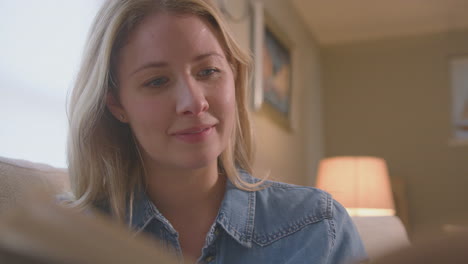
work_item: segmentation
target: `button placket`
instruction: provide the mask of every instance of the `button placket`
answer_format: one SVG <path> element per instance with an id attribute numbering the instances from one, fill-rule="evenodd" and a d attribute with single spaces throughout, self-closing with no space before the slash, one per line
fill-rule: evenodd
<path id="1" fill-rule="evenodd" d="M 202 258 L 202 263 L 206 264 L 211 263 L 216 259 L 216 240 L 219 239 L 220 229 L 220 227 L 219 226 L 215 226 L 212 230 L 210 235 L 211 237 L 208 242 L 205 249 L 203 250 L 207 253 L 205 253 L 205 257 Z"/>
<path id="2" fill-rule="evenodd" d="M 208 264 L 209 263 L 215 260 L 215 256 L 213 255 L 209 255 L 211 256 L 207 256 L 204 260 L 204 263 Z"/>

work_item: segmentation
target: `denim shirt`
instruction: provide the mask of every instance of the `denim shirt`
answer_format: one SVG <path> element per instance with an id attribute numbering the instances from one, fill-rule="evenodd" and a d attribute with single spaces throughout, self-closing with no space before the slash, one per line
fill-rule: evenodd
<path id="1" fill-rule="evenodd" d="M 327 193 L 316 188 L 299 186 L 275 182 L 266 182 L 266 188 L 256 191 L 245 191 L 238 189 L 227 180 L 226 191 L 216 219 L 208 233 L 198 263 L 249 264 L 257 264 L 266 263 L 270 264 L 323 263 L 339 264 L 344 263 L 356 263 L 367 259 L 362 242 L 356 229 L 346 210 Z M 144 192 L 139 192 L 134 200 L 131 226 L 137 233 L 143 232 L 159 240 L 170 250 L 174 250 L 183 263 L 180 245 L 177 232 L 169 222 L 149 199 Z M 252 179 L 248 174 L 243 175 Z"/>

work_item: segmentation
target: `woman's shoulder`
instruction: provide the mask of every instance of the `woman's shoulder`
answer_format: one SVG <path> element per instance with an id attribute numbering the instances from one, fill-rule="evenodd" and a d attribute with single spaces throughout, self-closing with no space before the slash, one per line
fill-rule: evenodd
<path id="1" fill-rule="evenodd" d="M 299 231 L 316 233 L 327 230 L 328 234 L 332 234 L 340 230 L 353 229 L 349 216 L 344 207 L 340 204 L 327 192 L 313 187 L 303 186 L 271 181 L 267 181 L 264 188 L 256 192 L 256 202 L 255 215 L 256 219 L 255 228 L 258 238 L 262 237 L 266 238 L 271 234 L 281 234 L 288 235 Z M 273 241 L 269 239 L 263 239 L 266 244 Z"/>
<path id="2" fill-rule="evenodd" d="M 276 241 L 281 240 L 288 244 L 300 244 L 308 248 L 318 248 L 324 245 L 328 245 L 330 263 L 342 263 L 344 259 L 366 259 L 366 254 L 358 233 L 346 209 L 327 192 L 313 187 L 301 186 L 278 182 L 267 181 L 264 188 L 256 192 L 255 224 L 254 241 L 261 246 L 266 246 Z"/>
<path id="3" fill-rule="evenodd" d="M 55 195 L 55 199 L 56 203 L 63 205 L 67 205 L 72 203 L 76 201 L 75 197 L 74 196 L 71 192 L 62 192 L 64 193 L 59 193 Z"/>
<path id="4" fill-rule="evenodd" d="M 107 201 L 104 200 L 87 205 L 78 204 L 80 203 L 75 197 L 72 192 L 66 192 L 55 195 L 55 202 L 59 205 L 69 208 L 77 209 L 82 212 L 86 215 L 93 215 L 97 213 L 106 215 L 110 215 L 110 207 Z"/>
<path id="5" fill-rule="evenodd" d="M 259 213 L 270 214 L 279 211 L 283 214 L 286 213 L 292 217 L 306 219 L 309 221 L 319 221 L 333 216 L 333 208 L 334 200 L 330 194 L 322 190 L 312 187 L 295 185 L 286 183 L 271 181 L 265 181 L 263 189 L 257 191 L 257 199 L 256 209 Z"/>

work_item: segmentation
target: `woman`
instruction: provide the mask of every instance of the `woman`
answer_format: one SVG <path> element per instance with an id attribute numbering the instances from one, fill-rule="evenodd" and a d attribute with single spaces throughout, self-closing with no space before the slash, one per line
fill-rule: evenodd
<path id="1" fill-rule="evenodd" d="M 195 258 L 201 263 L 339 263 L 362 260 L 365 254 L 358 235 L 344 209 L 327 194 L 316 189 L 258 180 L 251 176 L 252 143 L 246 101 L 246 94 L 250 60 L 237 45 L 214 4 L 207 0 L 112 0 L 104 3 L 92 27 L 81 68 L 70 101 L 69 169 L 77 207 L 95 206 L 111 214 L 114 218 L 127 223 L 133 230 L 151 235 L 163 243 L 181 257 Z"/>

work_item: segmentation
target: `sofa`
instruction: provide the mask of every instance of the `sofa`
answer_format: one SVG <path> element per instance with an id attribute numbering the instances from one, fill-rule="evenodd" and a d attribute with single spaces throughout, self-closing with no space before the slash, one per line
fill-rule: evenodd
<path id="1" fill-rule="evenodd" d="M 56 168 L 45 164 L 35 163 L 29 161 L 0 157 L 0 216 L 5 212 L 13 208 L 32 191 L 37 190 L 53 195 L 60 193 L 68 192 L 70 188 L 67 170 L 62 168 Z"/>
<path id="2" fill-rule="evenodd" d="M 45 164 L 35 163 L 28 161 L 0 157 L 0 222 L 2 214 L 13 208 L 25 198 L 34 189 L 47 193 L 52 196 L 70 191 L 67 169 L 57 168 Z M 383 216 L 381 217 L 353 217 L 353 220 L 360 234 L 370 259 L 374 259 L 409 245 L 409 240 L 405 229 L 399 218 L 395 216 Z"/>

